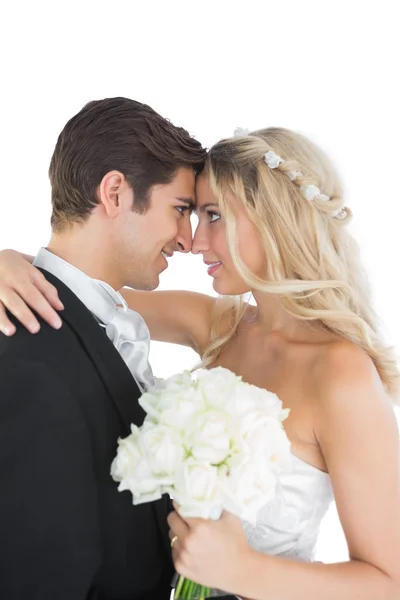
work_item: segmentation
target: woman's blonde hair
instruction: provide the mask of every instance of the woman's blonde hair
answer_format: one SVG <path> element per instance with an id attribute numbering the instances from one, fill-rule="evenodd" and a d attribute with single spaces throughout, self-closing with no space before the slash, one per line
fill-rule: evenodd
<path id="1" fill-rule="evenodd" d="M 240 137 L 222 140 L 210 149 L 204 172 L 209 177 L 211 188 L 225 221 L 228 243 L 235 267 L 250 289 L 279 294 L 283 305 L 288 313 L 302 320 L 317 321 L 330 331 L 349 340 L 361 348 L 370 356 L 389 395 L 396 399 L 400 390 L 400 374 L 393 349 L 386 346 L 378 330 L 377 319 L 373 311 L 366 277 L 360 265 L 357 245 L 345 227 L 351 216 L 350 210 L 344 207 L 340 181 L 329 160 L 311 141 L 299 134 L 282 128 L 268 128 Z M 233 195 L 245 207 L 248 216 L 260 232 L 266 255 L 265 279 L 258 277 L 247 268 L 239 255 L 235 218 L 229 200 Z M 209 344 L 202 356 L 203 366 L 212 364 L 235 334 L 246 306 L 243 298 L 225 298 L 217 302 Z M 330 201 L 317 198 L 310 202 L 305 199 L 301 187 L 315 184 Z M 271 150 L 285 160 L 274 169 L 267 167 L 264 157 Z M 221 322 L 229 316 L 229 326 L 221 333 Z"/>

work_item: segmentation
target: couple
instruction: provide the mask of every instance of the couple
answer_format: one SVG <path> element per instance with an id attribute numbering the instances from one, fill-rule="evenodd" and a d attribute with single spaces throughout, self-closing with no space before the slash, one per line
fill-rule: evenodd
<path id="1" fill-rule="evenodd" d="M 221 141 L 206 153 L 198 142 L 144 105 L 121 97 L 90 103 L 68 122 L 58 140 L 50 166 L 53 212 L 51 241 L 33 260 L 8 250 L 0 254 L 0 285 L 1 465 L 0 528 L 4 542 L 0 570 L 2 599 L 167 599 L 173 569 L 170 552 L 178 572 L 198 582 L 251 600 L 398 599 L 400 592 L 400 482 L 398 429 L 391 402 L 399 394 L 400 376 L 395 359 L 379 335 L 354 244 L 346 228 L 350 212 L 343 204 L 339 180 L 325 155 L 304 137 L 284 129 L 267 129 Z M 181 518 L 166 499 L 133 508 L 129 493 L 119 493 L 109 474 L 118 438 L 128 435 L 130 422 L 140 425 L 144 417 L 136 399 L 154 378 L 147 360 L 149 338 L 193 347 L 206 367 L 223 366 L 242 376 L 245 381 L 276 393 L 291 413 L 284 426 L 292 443 L 293 469 L 282 477 L 280 493 L 261 511 L 254 527 L 226 513 L 218 522 Z M 219 299 L 188 292 L 153 292 L 173 251 L 202 253 Z M 330 565 L 312 562 L 319 524 L 334 497 L 350 551 L 348 562 Z M 189 214 L 194 207 L 199 220 L 193 239 Z M 245 303 L 242 296 L 251 290 L 256 305 Z"/>

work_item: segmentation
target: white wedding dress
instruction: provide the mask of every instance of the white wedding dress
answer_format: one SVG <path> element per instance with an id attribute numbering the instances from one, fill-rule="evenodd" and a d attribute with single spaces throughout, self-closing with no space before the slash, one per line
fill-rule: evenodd
<path id="1" fill-rule="evenodd" d="M 276 494 L 268 504 L 258 512 L 257 524 L 253 526 L 247 522 L 243 522 L 244 529 L 249 545 L 257 551 L 271 555 L 285 557 L 303 561 L 310 561 L 314 560 L 315 549 L 321 522 L 333 499 L 333 494 L 329 475 L 293 456 L 293 466 L 290 473 L 284 473 L 280 475 L 280 484 Z"/>

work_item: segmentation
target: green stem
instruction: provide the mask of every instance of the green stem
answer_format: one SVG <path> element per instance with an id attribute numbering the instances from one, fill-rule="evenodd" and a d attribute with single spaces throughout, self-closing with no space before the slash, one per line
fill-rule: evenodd
<path id="1" fill-rule="evenodd" d="M 189 579 L 185 579 L 184 589 L 183 598 L 182 600 L 190 600 L 191 596 L 191 587 L 192 583 Z"/>
<path id="2" fill-rule="evenodd" d="M 187 583 L 186 590 L 186 596 L 185 600 L 190 600 L 192 596 L 191 591 L 192 593 L 192 581 L 187 579 L 186 582 Z"/>
<path id="3" fill-rule="evenodd" d="M 175 589 L 174 600 L 205 600 L 209 596 L 210 590 L 208 587 L 203 586 L 181 576 L 180 575 Z"/>
<path id="4" fill-rule="evenodd" d="M 185 580 L 183 576 L 180 576 L 175 590 L 174 599 L 179 600 L 182 588 L 184 584 Z"/>

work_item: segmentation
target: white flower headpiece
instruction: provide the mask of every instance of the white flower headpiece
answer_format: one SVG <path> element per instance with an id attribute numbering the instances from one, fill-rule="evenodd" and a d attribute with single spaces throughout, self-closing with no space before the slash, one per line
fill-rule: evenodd
<path id="1" fill-rule="evenodd" d="M 322 193 L 318 186 L 311 184 L 300 186 L 300 190 L 303 196 L 308 202 L 312 202 L 316 199 L 327 203 L 330 199 L 326 194 Z M 264 156 L 264 160 L 268 167 L 274 170 L 286 161 L 273 151 L 268 151 Z M 331 216 L 342 221 L 347 216 L 347 212 L 346 208 L 341 208 Z M 303 176 L 302 172 L 298 170 L 285 172 L 291 181 Z"/>
<path id="2" fill-rule="evenodd" d="M 316 199 L 325 202 L 330 200 L 329 196 L 321 192 L 321 190 L 314 184 L 300 186 L 300 190 L 303 196 L 308 202 L 312 202 Z M 273 151 L 271 150 L 264 154 L 264 161 L 270 169 L 275 169 L 285 162 L 285 160 Z M 304 176 L 300 170 L 294 170 L 292 171 L 284 171 L 284 174 L 288 176 L 291 181 Z M 347 209 L 344 207 L 335 212 L 332 217 L 342 221 L 347 215 Z M 236 128 L 234 132 L 234 137 L 239 137 L 246 136 L 250 133 L 248 129 L 242 128 Z"/>
<path id="3" fill-rule="evenodd" d="M 250 131 L 249 129 L 245 128 L 237 127 L 234 131 L 234 137 L 244 137 L 248 135 L 249 135 Z"/>

